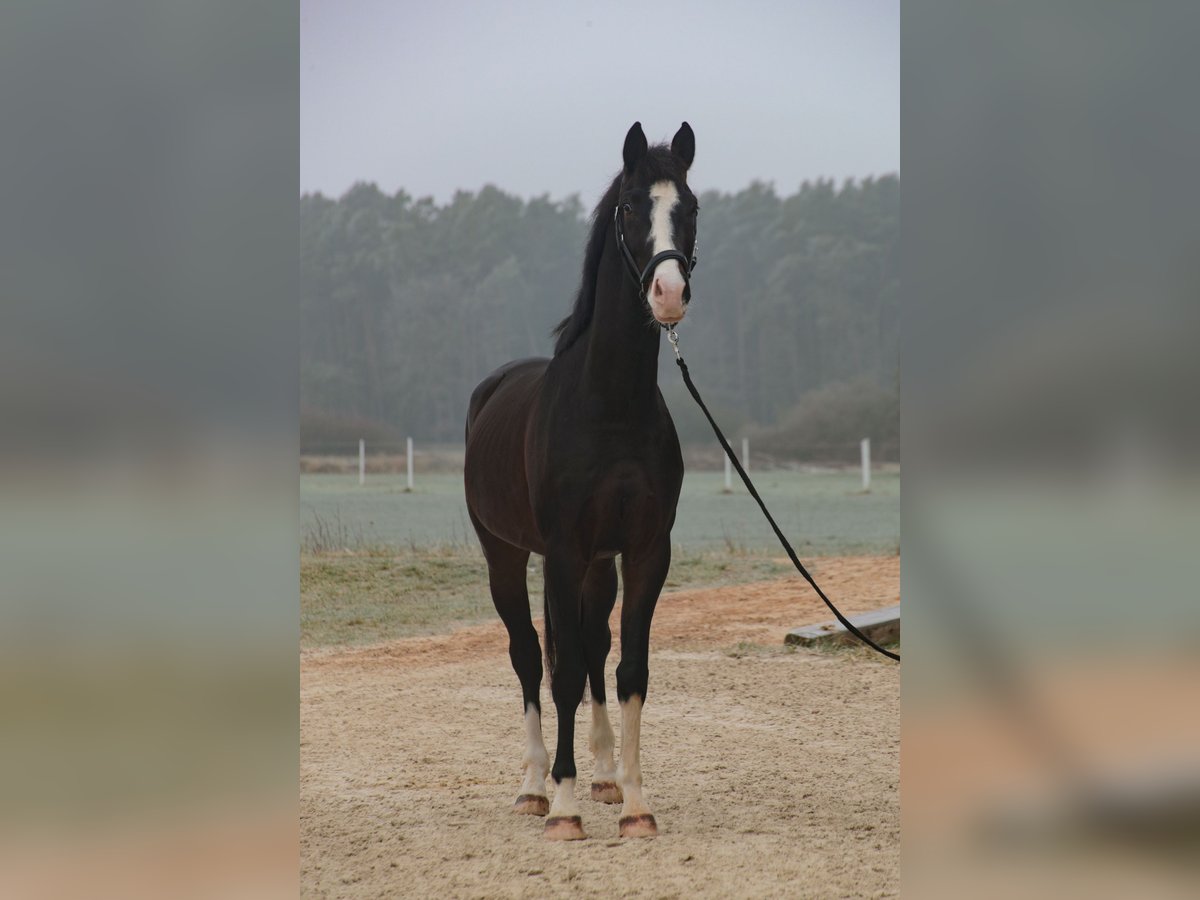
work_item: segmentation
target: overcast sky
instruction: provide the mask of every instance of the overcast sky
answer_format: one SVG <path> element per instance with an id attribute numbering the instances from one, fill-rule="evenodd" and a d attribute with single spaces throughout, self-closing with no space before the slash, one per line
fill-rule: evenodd
<path id="1" fill-rule="evenodd" d="M 738 190 L 756 179 L 773 182 L 780 193 L 791 193 L 805 178 L 861 176 L 899 171 L 899 0 L 809 0 L 805 2 L 545 2 L 412 2 L 408 0 L 301 0 L 301 189 L 336 196 L 360 179 L 444 201 L 457 189 L 475 190 L 488 183 L 526 197 L 547 193 L 556 199 L 577 192 L 590 207 L 620 165 L 623 136 L 633 121 L 640 120 L 651 141 L 668 140 L 685 118 L 697 133 L 697 153 L 690 180 L 695 189 Z"/>

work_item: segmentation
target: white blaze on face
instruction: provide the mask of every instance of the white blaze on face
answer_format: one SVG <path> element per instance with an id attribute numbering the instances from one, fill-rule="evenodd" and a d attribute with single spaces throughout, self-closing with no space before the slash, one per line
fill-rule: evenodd
<path id="1" fill-rule="evenodd" d="M 652 274 L 647 296 L 650 302 L 651 310 L 657 320 L 666 324 L 680 321 L 685 313 L 683 294 L 686 284 L 679 262 L 675 260 L 667 260 L 658 265 Z M 677 249 L 673 240 L 672 214 L 679 201 L 679 193 L 673 182 L 666 180 L 655 183 L 650 189 L 651 207 L 649 239 L 652 255 L 669 250 Z"/>

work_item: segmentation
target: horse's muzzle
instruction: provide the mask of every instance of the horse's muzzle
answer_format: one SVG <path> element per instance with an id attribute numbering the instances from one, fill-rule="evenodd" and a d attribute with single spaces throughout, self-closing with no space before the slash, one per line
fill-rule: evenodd
<path id="1" fill-rule="evenodd" d="M 660 267 L 663 271 L 655 274 L 647 293 L 647 299 L 653 316 L 660 324 L 675 324 L 681 321 L 686 314 L 688 286 L 685 280 L 678 272 L 678 267 L 670 263 Z"/>

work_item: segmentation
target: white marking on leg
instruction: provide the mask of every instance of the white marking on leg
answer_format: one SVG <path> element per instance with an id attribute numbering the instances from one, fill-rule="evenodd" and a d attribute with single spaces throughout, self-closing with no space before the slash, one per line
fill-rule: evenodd
<path id="1" fill-rule="evenodd" d="M 542 737 L 540 712 L 532 704 L 527 704 L 525 715 L 526 749 L 522 759 L 525 771 L 525 775 L 520 791 L 520 795 L 546 796 L 546 779 L 549 768 L 549 757 Z"/>
<path id="2" fill-rule="evenodd" d="M 606 705 L 598 702 L 593 697 L 592 704 L 592 722 L 589 738 L 589 747 L 595 758 L 594 774 L 592 780 L 594 784 L 616 782 L 616 768 L 614 759 L 615 737 L 606 709 Z"/>
<path id="3" fill-rule="evenodd" d="M 579 809 L 575 795 L 575 778 L 564 778 L 561 783 L 557 783 L 549 814 L 549 818 L 579 816 Z"/>
<path id="4" fill-rule="evenodd" d="M 640 730 L 642 707 L 642 699 L 635 695 L 621 704 L 622 720 L 620 769 L 618 775 L 623 794 L 623 805 L 620 817 L 644 815 L 651 813 L 642 796 L 642 776 L 640 766 Z"/>

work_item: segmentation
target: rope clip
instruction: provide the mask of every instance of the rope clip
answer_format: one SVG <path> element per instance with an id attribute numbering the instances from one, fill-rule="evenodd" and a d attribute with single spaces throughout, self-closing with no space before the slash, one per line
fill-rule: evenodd
<path id="1" fill-rule="evenodd" d="M 681 360 L 681 355 L 678 344 L 679 338 L 675 330 L 674 324 L 665 326 L 668 340 L 671 344 L 677 360 Z"/>

